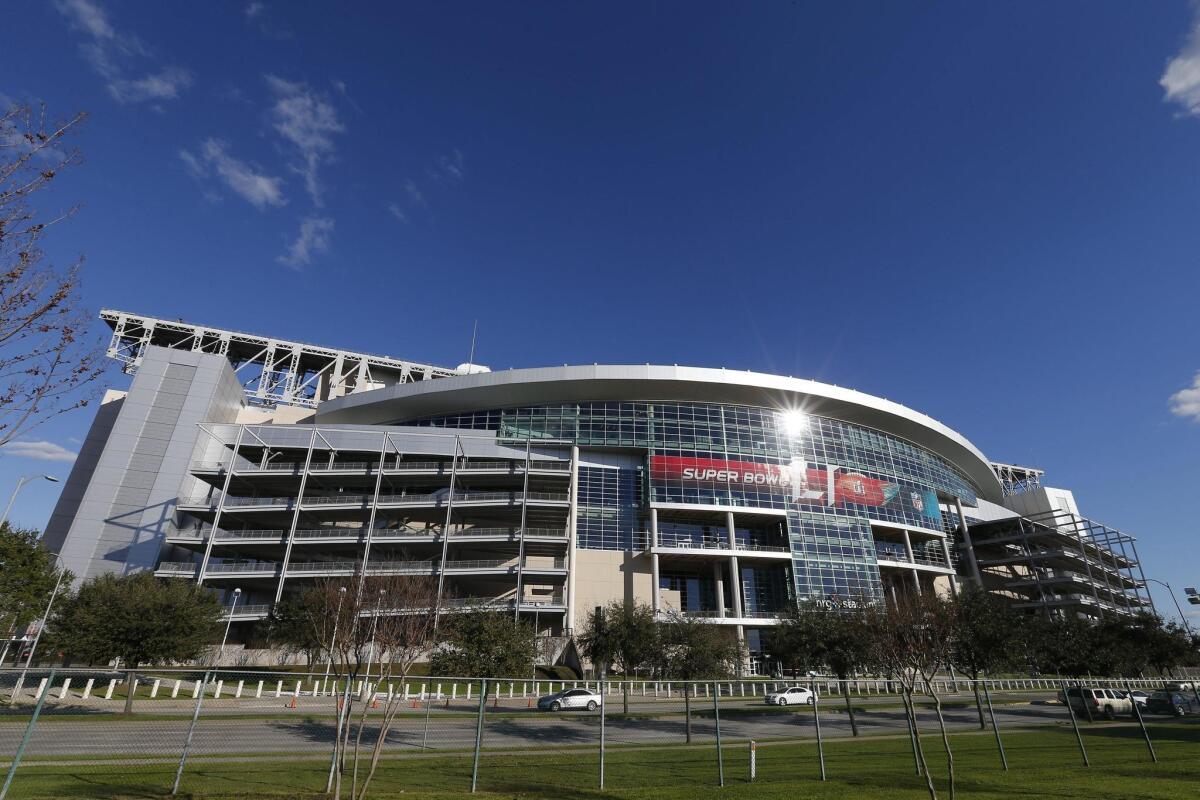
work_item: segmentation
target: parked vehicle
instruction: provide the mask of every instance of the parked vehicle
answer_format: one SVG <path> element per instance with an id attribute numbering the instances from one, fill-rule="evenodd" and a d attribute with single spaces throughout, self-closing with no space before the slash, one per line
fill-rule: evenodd
<path id="1" fill-rule="evenodd" d="M 1133 715 L 1133 703 L 1122 691 L 1109 688 L 1092 688 L 1070 687 L 1066 691 L 1065 701 L 1070 703 L 1072 710 L 1077 714 L 1094 716 L 1102 716 L 1106 719 L 1114 719 L 1118 714 Z"/>
<path id="2" fill-rule="evenodd" d="M 791 686 L 765 695 L 764 702 L 769 705 L 785 706 L 790 705 L 807 704 L 811 705 L 815 703 L 817 696 L 813 690 L 807 687 L 797 686 Z"/>
<path id="3" fill-rule="evenodd" d="M 1187 692 L 1195 690 L 1195 684 L 1190 681 L 1184 681 L 1182 682 L 1168 682 L 1165 687 L 1166 691 L 1173 692 Z"/>
<path id="4" fill-rule="evenodd" d="M 1139 708 L 1144 709 L 1150 694 L 1141 690 L 1134 690 L 1130 692 L 1121 691 L 1122 696 L 1128 696 Z"/>
<path id="5" fill-rule="evenodd" d="M 561 710 L 582 709 L 594 711 L 602 705 L 603 699 L 600 693 L 590 689 L 576 688 L 558 692 L 538 699 L 537 706 L 538 710 L 556 712 Z"/>
<path id="6" fill-rule="evenodd" d="M 1147 702 L 1145 708 L 1148 713 L 1168 715 L 1181 717 L 1187 714 L 1200 712 L 1193 698 L 1184 692 L 1160 690 L 1152 693 Z"/>

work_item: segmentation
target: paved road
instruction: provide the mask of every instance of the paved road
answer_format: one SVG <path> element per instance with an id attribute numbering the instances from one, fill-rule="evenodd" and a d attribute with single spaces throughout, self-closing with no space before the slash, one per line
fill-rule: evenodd
<path id="1" fill-rule="evenodd" d="M 37 726 L 26 752 L 31 756 L 114 756 L 135 754 L 145 757 L 177 755 L 188 729 L 187 720 L 114 720 L 78 721 L 48 720 Z M 308 717 L 302 709 L 276 719 L 237 719 L 202 716 L 192 745 L 196 755 L 239 755 L 270 753 L 303 755 L 327 752 L 334 733 L 332 719 Z M 499 716 L 485 720 L 484 747 L 509 749 L 598 744 L 599 714 L 578 713 L 548 714 L 533 712 Z M 421 753 L 449 749 L 470 749 L 474 742 L 475 718 L 431 713 L 428 728 L 420 716 L 400 718 L 387 739 L 391 753 Z M 727 707 L 721 721 L 722 738 L 767 740 L 814 737 L 814 717 L 807 710 L 780 714 L 746 714 Z M 685 721 L 681 703 L 659 704 L 663 717 L 606 720 L 606 740 L 612 744 L 670 745 L 684 743 Z M 1002 730 L 1007 727 L 1067 722 L 1066 710 L 1061 706 L 1039 705 L 996 706 L 996 718 Z M 907 733 L 907 728 L 901 708 L 869 707 L 856 716 L 863 733 Z M 821 712 L 822 735 L 839 738 L 850 734 L 847 716 L 835 710 L 836 700 Z M 0 717 L 0 760 L 14 753 L 25 727 L 16 720 L 6 723 Z M 978 728 L 974 707 L 946 709 L 948 726 L 958 729 Z M 711 741 L 715 732 L 712 716 L 693 716 L 693 740 Z M 921 728 L 931 733 L 937 728 L 933 711 L 919 711 Z M 692 710 L 710 712 L 711 706 L 697 700 Z"/>

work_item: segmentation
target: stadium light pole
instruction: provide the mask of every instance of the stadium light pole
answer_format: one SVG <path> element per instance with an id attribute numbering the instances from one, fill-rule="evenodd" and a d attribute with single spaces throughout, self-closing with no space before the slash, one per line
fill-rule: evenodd
<path id="1" fill-rule="evenodd" d="M 1194 633 L 1175 596 L 1172 588 L 1168 582 L 1150 578 L 1145 578 L 1144 581 L 1158 584 L 1166 588 L 1175 605 L 1180 618 L 1189 634 Z"/>
<path id="2" fill-rule="evenodd" d="M 3 528 L 7 521 L 12 508 L 19 493 L 25 484 L 33 480 L 43 479 L 53 483 L 59 482 L 59 478 L 45 474 L 36 474 L 21 477 L 18 482 L 9 500 L 2 517 L 0 517 L 0 528 Z"/>
<path id="3" fill-rule="evenodd" d="M 233 594 L 233 602 L 230 609 L 224 634 L 218 653 L 213 666 L 218 667 L 223 656 L 224 649 L 227 641 L 232 621 L 241 592 L 241 588 L 235 588 Z"/>

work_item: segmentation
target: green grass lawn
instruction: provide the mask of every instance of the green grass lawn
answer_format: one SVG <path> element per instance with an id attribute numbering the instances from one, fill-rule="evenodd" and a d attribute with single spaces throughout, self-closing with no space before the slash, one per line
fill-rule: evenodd
<path id="1" fill-rule="evenodd" d="M 482 756 L 478 797 L 492 799 L 557 800 L 564 797 L 646 799 L 720 796 L 761 800 L 792 798 L 919 798 L 929 796 L 915 771 L 907 737 L 874 737 L 855 740 L 838 739 L 825 745 L 828 782 L 820 782 L 816 743 L 761 744 L 758 749 L 758 781 L 748 781 L 748 746 L 742 742 L 724 747 L 726 787 L 718 790 L 716 750 L 712 745 L 611 748 L 606 757 L 606 791 L 597 789 L 598 760 L 595 751 L 545 750 Z M 1161 763 L 1152 764 L 1136 724 L 1085 725 L 1084 740 L 1093 766 L 1084 768 L 1070 726 L 1007 733 L 1004 738 L 1011 770 L 1001 771 L 992 734 L 953 734 L 959 797 L 982 800 L 986 798 L 1171 799 L 1194 796 L 1200 784 L 1200 720 L 1154 721 L 1150 728 Z M 31 762 L 21 767 L 9 797 L 15 799 L 54 798 L 159 798 L 168 792 L 174 775 L 174 764 L 140 764 L 132 758 L 114 763 L 50 765 Z M 229 761 L 197 759 L 189 763 L 180 797 L 211 800 L 261 797 L 320 798 L 328 765 L 327 759 Z M 374 785 L 374 797 L 432 800 L 467 796 L 470 778 L 470 753 L 455 755 L 385 760 Z M 925 736 L 925 749 L 941 795 L 945 793 L 945 758 L 938 737 Z"/>

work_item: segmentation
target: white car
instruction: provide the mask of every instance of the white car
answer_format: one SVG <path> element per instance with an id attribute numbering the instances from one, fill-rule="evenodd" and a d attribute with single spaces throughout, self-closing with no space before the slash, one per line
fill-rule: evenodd
<path id="1" fill-rule="evenodd" d="M 809 688 L 800 686 L 792 686 L 781 690 L 769 693 L 764 698 L 765 704 L 782 706 L 805 704 L 813 705 L 816 701 L 817 697 L 814 691 Z"/>
<path id="2" fill-rule="evenodd" d="M 561 710 L 576 709 L 585 709 L 589 711 L 594 711 L 602 705 L 603 699 L 599 692 L 589 689 L 577 688 L 566 690 L 550 695 L 539 698 L 537 705 L 539 710 L 556 712 Z"/>

